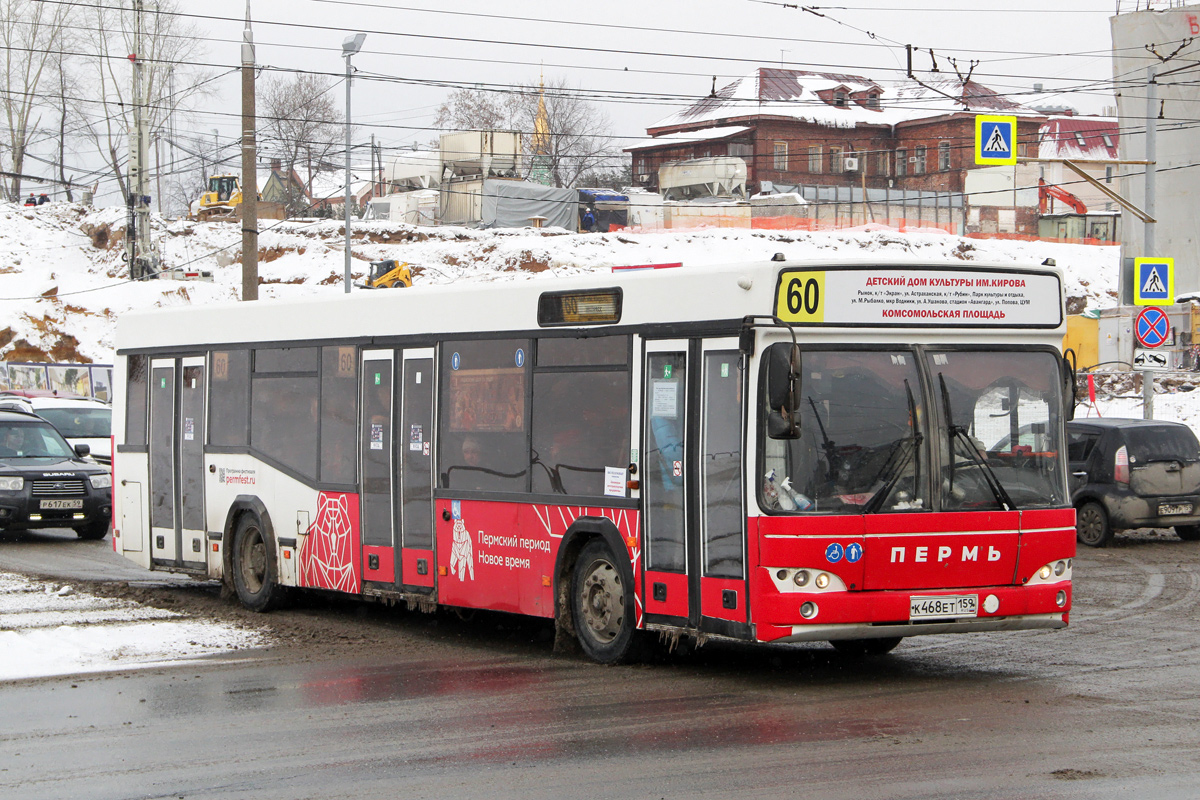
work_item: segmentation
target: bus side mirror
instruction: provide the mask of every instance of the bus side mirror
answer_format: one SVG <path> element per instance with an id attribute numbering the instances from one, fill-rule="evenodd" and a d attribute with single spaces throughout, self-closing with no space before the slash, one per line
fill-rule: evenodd
<path id="1" fill-rule="evenodd" d="M 767 391 L 768 413 L 766 423 L 768 437 L 774 439 L 798 439 L 801 434 L 798 410 L 802 392 L 801 375 L 801 358 L 798 348 L 790 345 L 776 344 L 769 349 L 767 371 Z"/>
<path id="2" fill-rule="evenodd" d="M 1061 365 L 1063 388 L 1064 417 L 1068 422 L 1074 418 L 1076 405 L 1078 400 L 1077 367 L 1075 360 L 1076 355 L 1074 351 L 1068 348 L 1063 354 Z"/>

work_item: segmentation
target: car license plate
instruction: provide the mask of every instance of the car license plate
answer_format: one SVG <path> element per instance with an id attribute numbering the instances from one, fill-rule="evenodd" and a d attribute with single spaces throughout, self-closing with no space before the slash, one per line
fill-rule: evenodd
<path id="1" fill-rule="evenodd" d="M 83 509 L 83 499 L 44 499 L 40 501 L 40 509 L 45 510 L 68 510 Z"/>
<path id="2" fill-rule="evenodd" d="M 1159 516 L 1174 515 L 1191 514 L 1193 510 L 1193 504 L 1189 503 L 1180 503 L 1176 504 L 1159 504 Z"/>
<path id="3" fill-rule="evenodd" d="M 960 617 L 977 617 L 978 595 L 963 595 L 961 596 L 910 596 L 910 620 L 937 618 Z"/>

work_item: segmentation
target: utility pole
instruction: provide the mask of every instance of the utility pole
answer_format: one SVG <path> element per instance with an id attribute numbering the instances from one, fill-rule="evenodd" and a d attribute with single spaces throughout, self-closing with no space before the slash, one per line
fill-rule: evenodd
<path id="1" fill-rule="evenodd" d="M 146 193 L 146 172 L 149 165 L 148 142 L 149 137 L 144 112 L 146 101 L 141 61 L 139 55 L 142 46 L 143 26 L 143 0 L 134 0 L 135 21 L 134 52 L 128 57 L 132 64 L 133 100 L 133 124 L 130 132 L 128 213 L 127 222 L 127 260 L 129 264 L 131 278 L 137 280 L 155 276 L 158 271 L 157 258 L 150 238 L 149 199 Z"/>
<path id="2" fill-rule="evenodd" d="M 242 301 L 258 300 L 258 232 L 256 150 L 255 55 L 251 25 L 250 0 L 246 2 L 246 19 L 241 53 L 242 89 L 242 200 L 240 206 L 242 221 Z"/>
<path id="3" fill-rule="evenodd" d="M 344 39 L 342 47 L 346 73 L 345 169 L 344 217 L 345 243 L 344 289 L 345 293 L 351 293 L 351 138 L 352 134 L 351 113 L 352 56 L 360 51 L 366 34 L 359 33 Z"/>
<path id="4" fill-rule="evenodd" d="M 1153 257 L 1156 249 L 1154 217 L 1155 213 L 1156 167 L 1157 99 L 1156 66 L 1152 64 L 1147 69 L 1146 151 L 1144 156 L 1147 163 L 1144 176 L 1145 184 L 1145 201 L 1144 208 L 1148 221 L 1144 222 L 1144 238 L 1143 257 Z M 1154 374 L 1149 371 L 1142 371 L 1143 419 L 1154 419 Z M 1136 270 L 1133 279 L 1137 280 Z"/>

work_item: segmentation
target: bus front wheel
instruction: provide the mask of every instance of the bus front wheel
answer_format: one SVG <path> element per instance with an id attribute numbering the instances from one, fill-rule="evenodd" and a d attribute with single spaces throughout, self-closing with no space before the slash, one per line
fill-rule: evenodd
<path id="1" fill-rule="evenodd" d="M 280 603 L 283 590 L 277 582 L 274 542 L 270 534 L 266 532 L 257 516 L 248 513 L 241 516 L 235 531 L 233 542 L 233 583 L 239 599 L 246 608 L 258 612 L 266 612 Z"/>
<path id="2" fill-rule="evenodd" d="M 592 659 L 600 663 L 613 664 L 628 660 L 633 652 L 635 625 L 633 588 L 625 578 L 609 547 L 602 540 L 593 540 L 584 547 L 575 565 L 572 586 L 572 608 L 577 636 L 583 650 Z"/>

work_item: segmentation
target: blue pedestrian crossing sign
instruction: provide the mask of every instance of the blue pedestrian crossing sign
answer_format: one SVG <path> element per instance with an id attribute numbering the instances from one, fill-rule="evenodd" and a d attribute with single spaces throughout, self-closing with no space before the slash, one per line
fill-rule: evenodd
<path id="1" fill-rule="evenodd" d="M 1170 305 L 1174 303 L 1174 279 L 1173 258 L 1134 258 L 1134 305 Z"/>
<path id="2" fill-rule="evenodd" d="M 1017 142 L 1017 118 L 1013 116 L 977 115 L 975 119 L 975 160 L 977 165 L 1011 165 L 1017 162 L 1016 146 Z"/>

